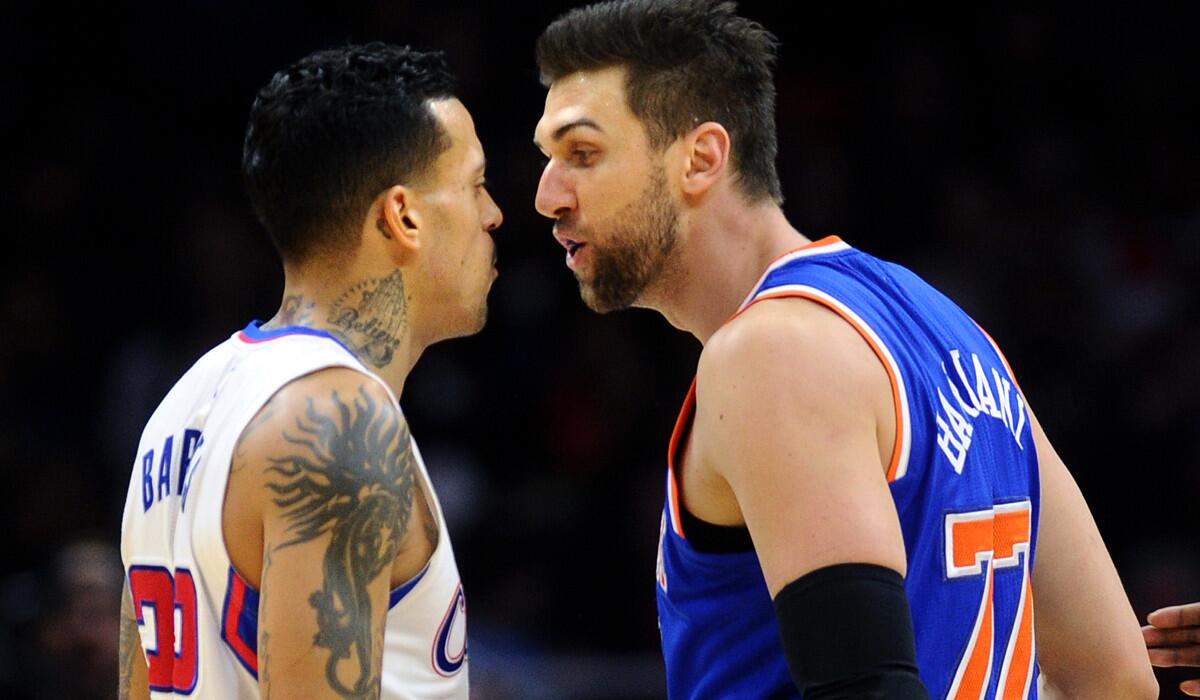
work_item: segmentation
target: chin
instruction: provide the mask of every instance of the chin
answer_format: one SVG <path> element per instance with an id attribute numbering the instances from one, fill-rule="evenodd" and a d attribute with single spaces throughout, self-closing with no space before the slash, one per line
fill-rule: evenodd
<path id="1" fill-rule="evenodd" d="M 475 323 L 468 334 L 474 334 L 480 332 L 486 325 L 488 314 L 488 310 L 485 302 L 476 313 Z"/>
<path id="2" fill-rule="evenodd" d="M 628 309 L 635 305 L 636 300 L 628 301 L 598 294 L 593 287 L 580 283 L 580 295 L 585 305 L 594 312 L 602 314 Z"/>
<path id="3" fill-rule="evenodd" d="M 464 304 L 452 309 L 446 309 L 443 313 L 444 325 L 442 326 L 444 335 L 442 337 L 448 339 L 470 336 L 478 333 L 485 327 L 488 314 L 487 298 L 485 296 L 473 305 Z"/>
<path id="4" fill-rule="evenodd" d="M 466 321 L 462 326 L 462 332 L 457 335 L 461 337 L 477 334 L 485 327 L 488 314 L 486 299 L 482 304 L 473 311 L 468 311 L 465 315 Z"/>
<path id="5" fill-rule="evenodd" d="M 586 307 L 595 313 L 605 314 L 616 309 L 614 309 L 600 303 L 599 299 L 585 287 L 581 287 L 580 292 L 581 297 Z"/>

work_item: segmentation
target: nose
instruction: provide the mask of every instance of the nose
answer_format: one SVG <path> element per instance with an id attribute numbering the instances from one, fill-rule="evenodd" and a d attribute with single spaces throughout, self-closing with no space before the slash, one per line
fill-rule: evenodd
<path id="1" fill-rule="evenodd" d="M 575 209 L 577 204 L 573 189 L 563 174 L 559 164 L 552 158 L 543 169 L 535 199 L 535 207 L 539 213 L 546 217 L 556 219 Z"/>
<path id="2" fill-rule="evenodd" d="M 482 223 L 485 231 L 491 233 L 501 225 L 503 221 L 503 214 L 490 193 L 486 192 L 486 203 L 483 214 Z"/>

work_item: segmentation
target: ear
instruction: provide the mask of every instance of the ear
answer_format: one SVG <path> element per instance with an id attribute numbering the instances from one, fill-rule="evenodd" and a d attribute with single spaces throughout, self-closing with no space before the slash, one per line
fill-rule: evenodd
<path id="1" fill-rule="evenodd" d="M 728 164 L 730 153 L 730 137 L 725 128 L 718 123 L 709 121 L 698 125 L 684 137 L 684 144 L 687 166 L 683 176 L 682 189 L 684 195 L 694 197 L 703 195 L 723 176 Z"/>
<path id="2" fill-rule="evenodd" d="M 383 193 L 378 201 L 373 224 L 374 234 L 385 239 L 389 249 L 397 264 L 403 265 L 417 253 L 421 245 L 421 229 L 422 217 L 415 207 L 414 191 L 402 185 L 394 185 Z"/>

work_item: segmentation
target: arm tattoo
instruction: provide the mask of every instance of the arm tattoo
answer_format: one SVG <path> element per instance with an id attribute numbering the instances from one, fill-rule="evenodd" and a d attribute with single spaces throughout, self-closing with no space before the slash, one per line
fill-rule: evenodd
<path id="1" fill-rule="evenodd" d="M 376 367 L 381 368 L 391 363 L 407 325 L 407 302 L 402 274 L 398 270 L 385 277 L 366 280 L 349 288 L 333 303 L 328 321 L 338 336 L 355 352 Z"/>
<path id="2" fill-rule="evenodd" d="M 318 632 L 313 644 L 331 651 L 325 670 L 331 687 L 347 698 L 376 697 L 379 683 L 372 666 L 376 650 L 373 645 L 371 602 L 367 593 L 368 584 L 391 567 L 412 512 L 414 476 L 413 458 L 408 427 L 391 403 L 378 404 L 362 387 L 350 405 L 342 401 L 336 392 L 331 395 L 337 415 L 325 415 L 316 409 L 310 397 L 304 418 L 297 418 L 295 434 L 284 432 L 284 439 L 296 448 L 294 454 L 272 459 L 268 470 L 279 477 L 268 485 L 276 493 L 275 504 L 282 508 L 292 536 L 280 548 L 317 539 L 328 532 L 331 536 L 323 561 L 323 587 L 309 597 L 309 604 L 317 610 Z M 353 658 L 357 662 L 354 682 L 345 685 L 336 673 L 340 661 Z"/>
<path id="3" fill-rule="evenodd" d="M 132 605 L 132 599 L 127 578 L 122 593 L 119 642 L 119 700 L 126 700 L 130 697 L 133 668 L 136 661 L 136 655 L 141 653 L 138 628 Z"/>
<path id="4" fill-rule="evenodd" d="M 246 453 L 244 443 L 254 433 L 274 417 L 276 411 L 275 398 L 273 395 L 251 420 L 243 430 L 234 447 L 234 451 L 230 469 L 230 474 L 239 471 L 246 465 Z"/>
<path id="5" fill-rule="evenodd" d="M 260 625 L 257 649 L 259 665 L 259 685 L 262 700 L 270 700 L 270 652 L 269 631 L 266 625 Z M 261 585 L 259 605 L 259 619 L 264 619 L 267 606 L 267 589 L 266 585 Z M 260 583 L 266 581 L 271 564 L 270 547 L 264 551 L 264 559 Z"/>

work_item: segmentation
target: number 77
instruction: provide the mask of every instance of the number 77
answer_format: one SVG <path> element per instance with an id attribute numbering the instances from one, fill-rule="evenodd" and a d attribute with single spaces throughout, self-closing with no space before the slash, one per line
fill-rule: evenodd
<path id="1" fill-rule="evenodd" d="M 999 700 L 1014 700 L 1027 698 L 1032 675 L 1034 654 L 1033 603 L 1029 565 L 1031 530 L 1031 503 L 1027 500 L 1015 503 L 999 504 L 990 509 L 964 513 L 952 513 L 945 516 L 946 572 L 949 579 L 977 576 L 985 576 L 985 584 L 973 630 L 947 697 L 956 700 L 978 700 L 984 697 L 991 680 L 994 652 L 994 571 L 998 569 L 1021 566 L 1023 570 L 1020 600 L 1006 647 L 995 697 Z"/>

